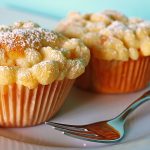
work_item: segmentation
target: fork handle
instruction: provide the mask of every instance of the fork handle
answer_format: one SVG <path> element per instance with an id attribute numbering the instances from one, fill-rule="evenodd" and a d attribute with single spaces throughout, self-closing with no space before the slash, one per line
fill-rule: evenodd
<path id="1" fill-rule="evenodd" d="M 150 90 L 148 91 L 141 96 L 141 97 L 136 100 L 123 111 L 116 119 L 118 119 L 124 121 L 125 121 L 129 114 L 132 112 L 138 107 L 149 100 L 150 100 Z"/>

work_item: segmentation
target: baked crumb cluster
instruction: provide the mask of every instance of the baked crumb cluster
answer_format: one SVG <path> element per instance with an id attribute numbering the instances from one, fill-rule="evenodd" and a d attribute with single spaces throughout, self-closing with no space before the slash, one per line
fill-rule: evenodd
<path id="1" fill-rule="evenodd" d="M 0 26 L 0 85 L 6 85 L 14 83 L 20 84 L 25 86 L 31 89 L 35 88 L 39 84 L 46 85 L 51 83 L 56 80 L 62 80 L 65 78 L 74 79 L 83 73 L 89 61 L 90 53 L 87 47 L 78 39 L 73 38 L 69 39 L 56 32 L 47 30 L 48 29 L 43 29 L 36 24 L 32 22 L 18 22 L 11 26 Z"/>
<path id="2" fill-rule="evenodd" d="M 56 29 L 56 31 L 58 31 L 71 38 L 74 37 L 82 39 L 87 46 L 91 49 L 91 51 L 95 57 L 106 60 L 117 60 L 126 61 L 130 59 L 135 60 L 142 56 L 150 56 L 150 22 L 142 20 L 143 19 L 133 18 L 128 18 L 124 15 L 118 12 L 110 10 L 108 10 L 101 13 L 95 13 L 82 15 L 82 14 L 74 12 L 69 15 L 66 19 L 61 22 L 60 23 Z"/>

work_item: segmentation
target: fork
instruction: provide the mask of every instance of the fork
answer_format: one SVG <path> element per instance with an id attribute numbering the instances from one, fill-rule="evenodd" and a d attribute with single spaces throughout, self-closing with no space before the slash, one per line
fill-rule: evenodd
<path id="1" fill-rule="evenodd" d="M 125 122 L 129 114 L 132 112 L 139 106 L 150 99 L 150 90 L 146 92 L 141 96 L 141 97 L 137 99 L 130 105 L 120 114 L 116 117 L 110 120 L 102 121 L 89 124 L 85 125 L 70 125 L 57 123 L 48 121 L 49 122 L 45 122 L 45 124 L 50 125 L 57 130 L 61 131 L 66 135 L 80 139 L 89 141 L 93 142 L 106 143 L 110 143 L 119 142 L 124 137 L 125 133 L 125 127 L 124 129 Z"/>

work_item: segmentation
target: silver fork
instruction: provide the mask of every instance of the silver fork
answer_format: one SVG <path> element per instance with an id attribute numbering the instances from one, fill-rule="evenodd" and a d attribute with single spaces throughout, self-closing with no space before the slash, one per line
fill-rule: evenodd
<path id="1" fill-rule="evenodd" d="M 125 135 L 125 131 L 124 126 L 126 119 L 130 113 L 134 110 L 139 106 L 150 99 L 150 91 L 147 91 L 146 93 L 136 100 L 130 105 L 119 115 L 113 119 L 94 123 L 85 125 L 70 125 L 57 123 L 51 122 L 45 122 L 45 124 L 53 126 L 55 129 L 61 131 L 66 135 L 85 140 L 93 142 L 110 143 L 117 142 L 121 140 L 124 136 Z"/>

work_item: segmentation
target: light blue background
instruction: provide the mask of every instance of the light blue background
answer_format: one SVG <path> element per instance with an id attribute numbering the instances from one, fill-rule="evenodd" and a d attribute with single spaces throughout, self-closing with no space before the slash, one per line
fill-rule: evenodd
<path id="1" fill-rule="evenodd" d="M 129 16 L 134 16 L 141 17 L 145 19 L 150 19 L 150 0 L 5 0 L 5 4 L 6 2 L 7 6 L 12 7 L 19 9 L 30 11 L 46 16 L 50 16 L 56 18 L 60 18 L 64 17 L 67 13 L 71 11 L 90 12 L 101 11 L 105 9 L 113 9 L 118 10 L 124 13 Z M 3 1 L 1 0 L 0 0 L 1 3 Z"/>

